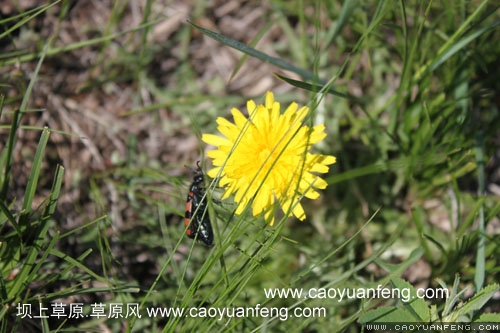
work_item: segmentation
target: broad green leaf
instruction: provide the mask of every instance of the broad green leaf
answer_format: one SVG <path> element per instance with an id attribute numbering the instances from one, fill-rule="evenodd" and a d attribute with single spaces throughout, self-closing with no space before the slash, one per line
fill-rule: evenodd
<path id="1" fill-rule="evenodd" d="M 491 323 L 499 323 L 500 321 L 500 313 L 486 313 L 481 315 L 473 322 L 484 323 L 486 322 Z"/>
<path id="2" fill-rule="evenodd" d="M 382 322 L 419 322 L 420 320 L 412 315 L 412 314 L 403 308 L 391 307 L 382 307 L 367 312 L 361 315 L 358 321 L 363 324 L 367 323 Z"/>
<path id="3" fill-rule="evenodd" d="M 413 314 L 417 318 L 418 318 L 423 322 L 427 322 L 430 320 L 430 316 L 429 309 L 426 302 L 423 298 L 418 297 L 417 293 L 413 286 L 408 282 L 398 278 L 391 280 L 392 285 L 401 291 L 405 290 L 409 290 L 410 300 L 409 302 L 402 302 L 407 311 Z"/>
<path id="4" fill-rule="evenodd" d="M 442 321 L 449 322 L 458 322 L 456 321 L 470 322 L 473 317 L 475 312 L 481 309 L 500 288 L 498 284 L 491 284 L 482 289 L 464 304 L 453 311 L 447 316 Z"/>

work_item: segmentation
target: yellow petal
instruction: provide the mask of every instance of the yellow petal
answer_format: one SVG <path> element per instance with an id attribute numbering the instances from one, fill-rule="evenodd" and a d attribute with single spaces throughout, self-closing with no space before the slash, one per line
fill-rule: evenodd
<path id="1" fill-rule="evenodd" d="M 318 125 L 314 126 L 309 138 L 310 144 L 314 144 L 321 141 L 326 137 L 326 133 L 324 131 L 325 127 L 322 123 L 321 125 Z"/>
<path id="2" fill-rule="evenodd" d="M 232 127 L 236 127 L 235 124 L 232 123 L 226 119 L 221 117 L 218 117 L 216 120 L 217 123 L 219 127 L 227 127 L 231 128 Z"/>
<path id="3" fill-rule="evenodd" d="M 235 211 L 236 216 L 237 215 L 241 215 L 243 213 L 245 206 L 246 206 L 244 202 L 240 202 L 237 207 Z"/>
<path id="4" fill-rule="evenodd" d="M 287 118 L 288 121 L 295 115 L 297 110 L 298 104 L 293 102 L 288 106 L 283 115 L 283 116 Z"/>
<path id="5" fill-rule="evenodd" d="M 315 165 L 314 163 L 309 171 L 312 172 L 323 173 L 327 173 L 329 171 L 329 167 L 322 164 L 316 163 Z"/>
<path id="6" fill-rule="evenodd" d="M 229 177 L 225 176 L 223 177 L 219 180 L 219 184 L 221 187 L 225 187 L 227 185 L 232 183 L 232 181 Z M 226 191 L 228 190 L 226 187 Z"/>
<path id="7" fill-rule="evenodd" d="M 321 158 L 321 163 L 325 165 L 330 165 L 336 163 L 336 158 L 335 156 L 327 155 L 321 155 L 322 159 Z"/>
<path id="8" fill-rule="evenodd" d="M 292 211 L 293 215 L 296 217 L 301 221 L 303 221 L 306 217 L 306 215 L 301 204 L 297 202 L 294 207 Z"/>
<path id="9" fill-rule="evenodd" d="M 207 151 L 207 157 L 209 157 L 213 159 L 215 161 L 211 162 L 216 166 L 222 166 L 224 161 L 227 157 L 227 153 L 223 151 L 219 150 L 211 150 Z"/>
<path id="10" fill-rule="evenodd" d="M 265 220 L 268 225 L 273 226 L 274 224 L 275 219 L 274 216 L 274 211 L 273 209 L 269 209 L 265 214 Z"/>
<path id="11" fill-rule="evenodd" d="M 231 111 L 231 112 L 237 128 L 241 130 L 244 127 L 248 120 L 241 112 L 241 111 L 235 108 L 234 107 Z"/>
<path id="12" fill-rule="evenodd" d="M 319 198 L 320 196 L 320 194 L 316 191 L 311 188 L 309 188 L 305 194 L 304 192 L 304 196 L 310 199 L 315 200 Z"/>
<path id="13" fill-rule="evenodd" d="M 313 183 L 313 186 L 318 189 L 325 189 L 327 187 L 328 183 L 326 181 L 319 177 L 317 177 Z"/>
<path id="14" fill-rule="evenodd" d="M 206 143 L 214 146 L 227 145 L 232 145 L 232 142 L 226 139 L 216 135 L 210 134 L 203 134 L 201 139 Z"/>
<path id="15" fill-rule="evenodd" d="M 303 120 L 309 111 L 309 108 L 305 106 L 300 108 L 297 112 L 297 107 L 296 103 L 292 103 L 287 110 L 291 115 L 290 120 L 294 125 L 295 126 L 301 126 Z M 308 129 L 308 127 L 304 125 L 304 128 Z M 293 106 L 293 108 L 289 108 Z"/>
<path id="16" fill-rule="evenodd" d="M 272 109 L 274 102 L 274 96 L 272 92 L 268 91 L 266 94 L 265 103 L 265 107 L 270 110 Z"/>
<path id="17" fill-rule="evenodd" d="M 222 168 L 218 167 L 217 167 L 212 169 L 207 172 L 207 175 L 212 178 L 216 178 L 218 174 L 220 169 Z"/>
<path id="18" fill-rule="evenodd" d="M 261 213 L 262 212 L 267 208 L 273 205 L 274 201 L 274 199 L 272 191 L 268 188 L 263 186 L 259 191 L 255 197 L 252 206 L 254 216 Z"/>

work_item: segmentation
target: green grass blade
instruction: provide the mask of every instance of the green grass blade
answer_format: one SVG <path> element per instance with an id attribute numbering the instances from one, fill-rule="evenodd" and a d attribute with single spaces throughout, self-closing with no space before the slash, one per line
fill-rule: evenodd
<path id="1" fill-rule="evenodd" d="M 50 194 L 48 203 L 44 211 L 43 218 L 50 218 L 54 214 L 59 196 L 62 184 L 64 172 L 64 167 L 57 165 L 55 174 Z"/>
<path id="2" fill-rule="evenodd" d="M 92 45 L 109 42 L 123 35 L 138 31 L 150 26 L 154 25 L 163 20 L 164 19 L 157 19 L 159 20 L 152 21 L 145 24 L 141 24 L 136 27 L 129 30 L 123 31 L 118 32 L 110 35 L 89 39 L 77 42 L 67 45 L 59 47 L 51 47 L 44 51 L 46 56 L 52 56 L 57 55 L 61 53 L 73 51 L 87 46 Z M 21 62 L 28 62 L 33 60 L 39 57 L 41 55 L 37 52 L 33 52 L 35 53 L 30 53 L 21 55 L 17 55 L 10 59 L 4 61 L 0 61 L 0 67 L 15 64 Z"/>
<path id="3" fill-rule="evenodd" d="M 38 76 L 38 74 L 45 58 L 47 54 L 50 44 L 51 43 L 47 42 L 42 50 L 40 57 L 40 58 L 34 71 L 32 75 L 29 83 L 23 95 L 23 98 L 19 109 L 23 112 L 27 110 L 27 106 L 31 96 L 32 91 Z"/>
<path id="4" fill-rule="evenodd" d="M 19 224 L 23 227 L 27 223 L 31 210 L 32 203 L 34 198 L 38 182 L 40 176 L 40 172 L 43 159 L 44 152 L 50 135 L 50 130 L 47 128 L 45 128 L 42 133 L 39 142 L 34 158 L 32 167 L 26 188 L 25 194 L 22 206 L 22 211 Z"/>
<path id="5" fill-rule="evenodd" d="M 73 262 L 69 260 L 65 260 L 68 258 L 63 256 L 63 260 L 64 259 L 68 265 L 57 274 L 55 274 L 53 278 L 47 280 L 47 284 L 50 284 L 56 282 L 56 280 L 66 276 L 73 268 L 78 266 L 73 264 Z M 79 256 L 75 261 L 80 263 L 84 261 L 85 257 L 86 258 L 93 252 L 92 249 L 87 249 L 84 253 Z M 58 233 L 57 236 L 58 242 L 61 238 Z M 50 249 L 50 251 L 53 255 L 53 249 Z M 73 287 L 70 289 L 74 289 Z"/>
<path id="6" fill-rule="evenodd" d="M 338 248 L 333 251 L 328 253 L 324 258 L 313 265 L 308 269 L 310 270 L 304 273 L 306 274 L 314 269 L 314 268 L 319 266 L 340 251 L 358 236 L 368 224 L 370 224 L 375 217 L 379 212 L 381 208 L 378 208 L 372 215 L 365 223 L 361 228 L 360 228 L 352 235 L 341 244 Z M 372 261 L 376 259 L 376 255 L 372 256 L 374 257 L 369 258 L 370 261 L 366 260 L 360 264 L 367 264 Z M 296 280 L 292 281 L 292 285 L 299 282 L 299 280 L 301 277 L 300 275 Z"/>
<path id="7" fill-rule="evenodd" d="M 274 75 L 280 79 L 288 83 L 293 86 L 316 93 L 323 90 L 324 86 L 304 82 L 285 77 L 285 76 L 275 73 Z M 365 101 L 364 100 L 351 95 L 340 92 L 332 88 L 329 88 L 325 91 L 328 93 L 334 95 L 354 101 L 361 104 Z"/>
<path id="8" fill-rule="evenodd" d="M 88 228 L 92 225 L 102 221 L 106 222 L 107 217 L 108 216 L 104 215 L 92 221 L 90 221 L 65 233 L 61 235 L 60 234 L 60 239 L 68 237 L 84 229 Z"/>
<path id="9" fill-rule="evenodd" d="M 4 38 L 17 29 L 25 25 L 30 21 L 39 15 L 45 12 L 52 7 L 58 4 L 62 0 L 58 0 L 50 4 L 44 6 L 40 6 L 22 13 L 18 15 L 12 17 L 8 19 L 3 20 L 4 24 L 10 20 L 14 20 L 20 18 L 19 22 L 18 22 L 7 29 L 0 34 L 0 39 Z"/>
<path id="10" fill-rule="evenodd" d="M 50 133 L 49 128 L 45 128 L 42 133 L 35 155 L 31 171 L 26 189 L 22 207 L 22 211 L 19 222 L 22 228 L 27 221 L 35 193 L 40 174 L 40 170 L 44 152 Z M 27 105 L 31 95 L 31 93 L 42 64 L 45 58 L 46 53 L 49 47 L 50 43 L 46 43 L 44 47 L 40 58 L 35 69 L 28 86 L 23 96 L 21 103 L 20 110 L 23 111 L 27 109 Z"/>
<path id="11" fill-rule="evenodd" d="M 17 222 L 15 218 L 12 214 L 8 206 L 6 206 L 3 200 L 0 200 L 0 211 L 4 214 L 15 230 L 19 237 L 22 237 L 22 232 L 20 227 Z"/>
<path id="12" fill-rule="evenodd" d="M 66 261 L 72 265 L 72 266 L 76 267 L 85 272 L 90 276 L 99 281 L 106 284 L 108 283 L 107 279 L 100 276 L 87 267 L 77 260 L 56 249 L 51 249 L 50 252 L 51 254 L 60 258 Z M 86 257 L 89 253 L 83 253 Z"/>
<path id="13" fill-rule="evenodd" d="M 500 21 L 496 21 L 493 25 L 482 28 L 476 31 L 470 35 L 465 37 L 449 47 L 449 48 L 442 53 L 441 56 L 434 61 L 429 68 L 429 71 L 433 71 L 447 60 L 458 52 L 462 50 L 470 43 L 476 39 L 480 36 L 494 29 L 500 25 Z"/>
<path id="14" fill-rule="evenodd" d="M 469 28 L 471 24 L 480 14 L 489 1 L 484 0 L 480 5 L 476 7 L 474 12 L 470 14 L 467 18 L 457 30 L 444 44 L 436 53 L 436 57 L 418 71 L 417 72 L 414 77 L 417 82 L 425 73 L 433 71 L 435 69 L 450 57 L 460 50 L 466 45 L 484 33 L 494 29 L 500 22 L 499 20 L 494 24 L 490 26 L 482 28 L 459 41 L 460 36 Z M 493 14 L 494 10 L 490 13 Z"/>
<path id="15" fill-rule="evenodd" d="M 480 213 L 483 206 L 485 202 L 485 197 L 480 197 L 471 208 L 470 212 L 460 225 L 457 231 L 457 233 L 458 237 L 462 237 L 468 233 L 469 228 L 473 226 L 473 225 L 476 220 L 477 216 L 480 216 L 481 213 Z"/>
<path id="16" fill-rule="evenodd" d="M 40 263 L 44 263 L 44 260 L 39 260 L 39 254 L 42 250 L 44 248 L 43 244 L 46 240 L 46 235 L 50 224 L 49 221 L 45 221 L 40 227 L 34 240 L 25 258 L 21 269 L 18 275 L 16 275 L 15 281 L 8 291 L 8 299 L 12 300 L 22 294 L 22 293 L 28 285 L 37 271 L 36 267 L 39 267 Z M 49 254 L 47 251 L 45 257 Z M 54 242 L 54 239 L 51 241 Z"/>
<path id="17" fill-rule="evenodd" d="M 349 20 L 354 14 L 355 10 L 359 8 L 358 5 L 359 5 L 358 0 L 346 0 L 343 4 L 338 18 L 336 21 L 335 28 L 332 32 L 330 37 L 327 38 L 328 41 L 327 44 L 328 45 L 332 44 L 334 40 L 338 37 L 343 28 L 347 26 L 349 22 Z"/>
<path id="18" fill-rule="evenodd" d="M 487 222 L 488 221 L 492 219 L 500 213 L 500 202 L 497 202 L 496 205 L 490 208 L 488 215 L 486 218 Z"/>
<path id="19" fill-rule="evenodd" d="M 485 232 L 484 207 L 483 204 L 479 209 L 478 240 L 478 244 L 476 256 L 476 267 L 474 281 L 476 292 L 482 289 L 485 279 L 485 249 L 486 245 Z M 482 133 L 478 133 L 476 137 L 476 162 L 477 160 L 478 182 L 479 186 L 478 191 L 479 196 L 484 196 L 485 192 L 485 180 L 484 161 L 483 142 Z"/>
<path id="20" fill-rule="evenodd" d="M 191 22 L 189 22 L 192 26 L 211 38 L 223 44 L 233 48 L 239 51 L 261 60 L 261 61 L 270 63 L 278 67 L 295 73 L 308 80 L 325 84 L 326 82 L 318 78 L 312 73 L 287 62 L 279 58 L 273 57 L 268 55 L 249 46 L 225 36 L 212 31 L 201 27 Z"/>
<path id="21" fill-rule="evenodd" d="M 250 47 L 253 48 L 267 31 L 274 23 L 275 22 L 270 21 L 262 28 L 252 40 L 250 43 Z M 231 74 L 230 79 L 231 81 L 238 72 L 245 62 L 248 57 L 249 54 L 245 53 L 238 62 L 235 67 Z"/>
<path id="22" fill-rule="evenodd" d="M 424 217 L 425 215 L 423 209 L 420 207 L 415 207 L 412 211 L 413 220 L 415 221 L 415 225 L 418 231 L 418 234 L 421 246 L 423 249 L 426 257 L 428 261 L 432 261 L 433 257 L 432 251 L 431 250 L 424 236 Z"/>
<path id="23" fill-rule="evenodd" d="M 3 111 L 3 107 L 4 105 L 5 99 L 4 95 L 0 94 L 0 119 L 1 121 Z M 0 87 L 2 87 L 2 84 L 0 84 Z"/>
<path id="24" fill-rule="evenodd" d="M 3 181 L 2 186 L 0 194 L 0 199 L 4 199 L 6 198 L 10 180 L 12 163 L 13 152 L 17 130 L 19 128 L 21 113 L 19 109 L 16 109 L 14 112 L 9 135 L 6 149 L 3 150 L 1 156 L 1 166 L 4 170 Z"/>

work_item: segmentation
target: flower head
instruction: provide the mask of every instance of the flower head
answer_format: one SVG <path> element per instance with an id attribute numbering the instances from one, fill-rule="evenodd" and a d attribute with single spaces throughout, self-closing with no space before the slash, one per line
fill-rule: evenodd
<path id="1" fill-rule="evenodd" d="M 328 183 L 313 173 L 325 173 L 329 170 L 328 166 L 336 162 L 335 156 L 315 154 L 309 152 L 310 146 L 326 138 L 325 125 L 317 125 L 311 128 L 302 124 L 310 108 L 304 106 L 299 109 L 297 103 L 291 103 L 281 115 L 280 104 L 274 100 L 273 93 L 267 92 L 265 105 L 258 105 L 252 100 L 247 101 L 248 119 L 236 108 L 231 109 L 234 123 L 220 117 L 217 120 L 219 131 L 224 137 L 204 133 L 201 140 L 215 146 L 219 149 L 208 151 L 207 156 L 213 159 L 213 168 L 206 173 L 212 178 L 220 177 L 220 186 L 225 188 L 224 199 L 233 194 L 237 205 L 236 214 L 240 215 L 250 202 L 254 217 L 264 212 L 266 220 L 271 226 L 274 222 L 273 206 L 277 200 L 287 216 L 293 215 L 303 221 L 306 216 L 300 202 L 301 197 L 316 199 L 320 196 L 316 189 L 325 189 Z"/>

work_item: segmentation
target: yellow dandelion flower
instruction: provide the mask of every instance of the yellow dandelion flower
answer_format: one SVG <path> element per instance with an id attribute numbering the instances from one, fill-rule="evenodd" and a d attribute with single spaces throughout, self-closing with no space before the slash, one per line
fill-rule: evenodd
<path id="1" fill-rule="evenodd" d="M 337 160 L 334 156 L 309 153 L 310 146 L 326 138 L 325 125 L 318 125 L 311 128 L 302 124 L 309 110 L 305 105 L 299 109 L 297 103 L 291 103 L 281 115 L 279 102 L 275 102 L 273 93 L 269 92 L 266 95 L 265 105 L 258 105 L 252 100 L 247 101 L 248 119 L 236 108 L 231 109 L 234 123 L 220 117 L 217 120 L 219 131 L 224 137 L 204 133 L 201 140 L 218 148 L 207 152 L 207 156 L 211 158 L 214 168 L 207 173 L 211 178 L 219 177 L 219 183 L 225 190 L 222 200 L 234 194 L 234 200 L 237 205 L 236 214 L 240 215 L 250 202 L 254 217 L 264 212 L 266 220 L 271 226 L 274 222 L 273 208 L 277 199 L 287 217 L 293 215 L 303 221 L 306 216 L 300 202 L 301 197 L 316 199 L 320 196 L 316 189 L 325 189 L 328 183 L 313 173 L 326 173 L 329 169 L 328 165 L 334 164 Z"/>

